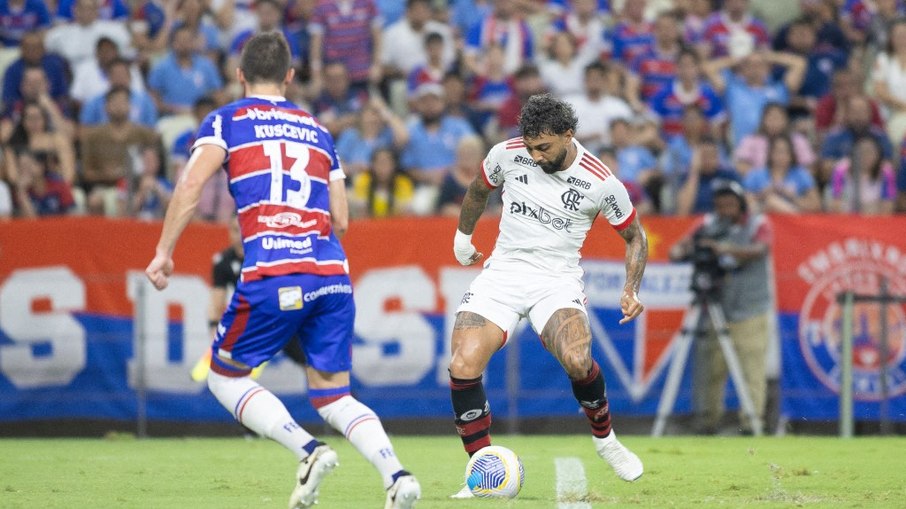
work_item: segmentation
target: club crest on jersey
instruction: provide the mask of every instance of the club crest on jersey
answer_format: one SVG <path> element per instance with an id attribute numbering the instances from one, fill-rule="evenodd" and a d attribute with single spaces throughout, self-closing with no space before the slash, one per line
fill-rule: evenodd
<path id="1" fill-rule="evenodd" d="M 578 211 L 580 202 L 586 197 L 574 189 L 570 189 L 561 195 L 561 200 L 565 209 L 572 211 Z"/>
<path id="2" fill-rule="evenodd" d="M 513 214 L 519 214 L 535 220 L 545 225 L 549 225 L 556 230 L 564 230 L 571 233 L 569 227 L 573 224 L 570 218 L 565 219 L 554 215 L 544 208 L 540 206 L 534 208 L 524 202 L 514 202 L 510 204 L 509 212 Z"/>
<path id="3" fill-rule="evenodd" d="M 271 228 L 284 228 L 292 226 L 296 226 L 304 228 L 310 227 L 316 225 L 316 220 L 312 220 L 303 222 L 300 214 L 292 212 L 281 212 L 272 216 L 258 216 L 258 222 L 262 223 Z"/>
<path id="4" fill-rule="evenodd" d="M 517 155 L 513 158 L 515 163 L 532 167 L 538 167 L 538 164 L 532 159 L 521 155 Z"/>

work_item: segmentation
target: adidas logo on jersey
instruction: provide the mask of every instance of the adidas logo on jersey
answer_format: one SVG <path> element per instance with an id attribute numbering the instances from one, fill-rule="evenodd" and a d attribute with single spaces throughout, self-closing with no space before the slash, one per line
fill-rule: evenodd
<path id="1" fill-rule="evenodd" d="M 516 177 L 516 180 L 524 184 L 528 184 L 528 176 L 524 174 Z"/>

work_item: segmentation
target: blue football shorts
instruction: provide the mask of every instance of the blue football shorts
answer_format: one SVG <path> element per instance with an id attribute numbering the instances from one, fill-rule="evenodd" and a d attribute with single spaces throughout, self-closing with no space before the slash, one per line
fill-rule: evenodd
<path id="1" fill-rule="evenodd" d="M 240 362 L 250 367 L 255 367 L 269 360 L 283 348 L 288 340 L 299 341 L 309 366 L 324 372 L 341 372 L 351 370 L 351 349 L 355 312 L 351 283 L 348 275 L 323 276 L 308 274 L 294 274 L 238 283 L 230 303 L 221 320 L 212 346 L 214 354 Z"/>

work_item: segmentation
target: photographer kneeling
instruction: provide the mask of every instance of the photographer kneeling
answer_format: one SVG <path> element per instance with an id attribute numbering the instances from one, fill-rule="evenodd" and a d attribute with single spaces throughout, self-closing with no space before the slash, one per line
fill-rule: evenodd
<path id="1" fill-rule="evenodd" d="M 763 423 L 766 394 L 765 358 L 769 337 L 770 290 L 768 276 L 768 255 L 772 239 L 771 225 L 763 214 L 749 214 L 743 189 L 737 182 L 726 180 L 714 181 L 714 212 L 705 215 L 700 225 L 670 249 L 669 255 L 672 261 L 693 261 L 692 287 L 697 304 L 720 304 L 726 318 L 730 337 L 739 360 L 757 416 Z M 728 371 L 715 331 L 709 320 L 704 337 L 696 343 L 696 361 L 702 376 L 695 376 L 698 393 L 695 399 L 703 407 L 695 409 L 699 414 L 698 432 L 716 434 L 724 409 L 724 393 Z M 743 433 L 752 433 L 750 422 L 741 415 L 740 424 Z M 708 314 L 703 312 L 702 323 Z"/>

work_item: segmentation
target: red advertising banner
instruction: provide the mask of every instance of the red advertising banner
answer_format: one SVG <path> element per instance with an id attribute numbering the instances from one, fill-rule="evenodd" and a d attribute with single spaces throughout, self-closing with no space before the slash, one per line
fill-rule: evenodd
<path id="1" fill-rule="evenodd" d="M 167 291 L 138 296 L 138 284 L 160 234 L 160 223 L 85 217 L 0 222 L 0 420 L 72 416 L 129 418 L 134 412 L 135 311 L 143 301 L 142 329 L 152 335 L 145 356 L 149 392 L 161 396 L 150 405 L 151 418 L 221 419 L 225 416 L 212 400 L 208 406 L 197 404 L 205 389 L 185 375 L 209 343 L 206 312 L 212 256 L 229 244 L 226 227 L 192 223 L 185 231 L 174 256 L 176 275 Z M 369 396 L 383 417 L 446 416 L 446 365 L 453 311 L 478 269 L 458 266 L 451 252 L 456 221 L 447 217 L 354 221 L 344 241 L 356 290 L 357 313 L 354 376 L 364 398 Z M 783 367 L 783 410 L 792 418 L 836 418 L 842 312 L 835 296 L 850 288 L 861 294 L 878 294 L 884 284 L 891 294 L 906 295 L 906 217 L 864 218 L 845 216 L 774 216 L 775 243 L 773 249 Z M 681 320 L 689 302 L 689 267 L 667 263 L 667 250 L 696 223 L 693 219 L 650 217 L 643 220 L 648 232 L 651 260 L 640 295 L 648 308 L 638 321 L 619 327 L 619 291 L 622 285 L 624 244 L 619 235 L 603 222 L 591 231 L 582 252 L 595 352 L 607 362 L 609 396 L 622 413 L 653 415 Z M 855 308 L 855 377 L 858 418 L 875 418 L 881 390 L 881 329 L 887 322 L 887 381 L 893 419 L 906 419 L 906 305 L 861 303 Z M 575 412 L 559 391 L 525 379 L 519 389 L 532 397 L 514 402 L 522 415 Z M 562 375 L 557 364 L 546 355 L 527 329 L 522 360 L 545 380 Z M 263 374 L 263 384 L 300 395 L 298 369 L 275 361 Z M 480 221 L 473 242 L 489 256 L 497 233 L 497 220 L 490 218 Z M 33 405 L 37 400 L 50 402 L 44 408 Z"/>

